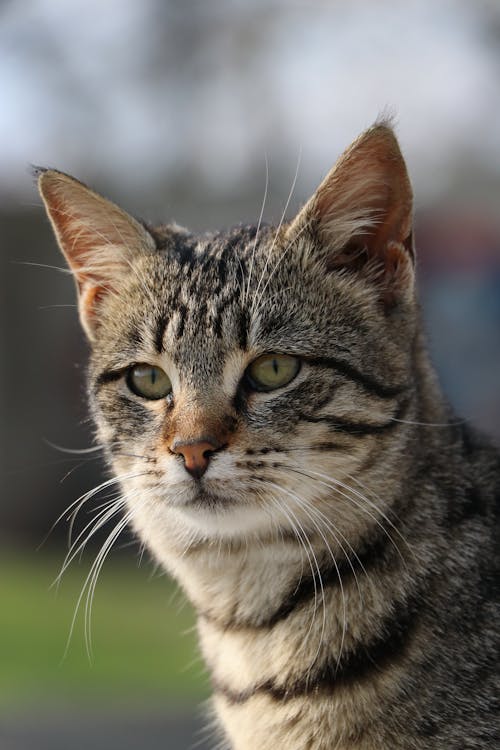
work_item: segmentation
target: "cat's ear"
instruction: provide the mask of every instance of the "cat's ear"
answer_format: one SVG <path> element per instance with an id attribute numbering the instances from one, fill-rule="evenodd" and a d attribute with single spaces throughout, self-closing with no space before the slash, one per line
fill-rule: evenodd
<path id="1" fill-rule="evenodd" d="M 287 229 L 287 240 L 294 243 L 302 236 L 309 246 L 307 254 L 316 254 L 328 271 L 343 269 L 361 273 L 378 284 L 383 301 L 389 306 L 412 293 L 414 280 L 414 256 L 412 234 L 412 190 L 405 163 L 393 131 L 387 123 L 378 123 L 361 135 L 340 158 L 313 196 Z"/>
<path id="2" fill-rule="evenodd" d="M 59 244 L 76 280 L 81 323 L 90 340 L 94 340 L 98 317 L 99 303 L 106 294 L 115 292 L 121 280 L 130 270 L 130 259 L 139 252 L 152 252 L 155 248 L 155 243 L 148 231 L 137 221 L 117 206 L 96 193 L 74 178 L 55 170 L 36 169 L 39 190 Z"/>

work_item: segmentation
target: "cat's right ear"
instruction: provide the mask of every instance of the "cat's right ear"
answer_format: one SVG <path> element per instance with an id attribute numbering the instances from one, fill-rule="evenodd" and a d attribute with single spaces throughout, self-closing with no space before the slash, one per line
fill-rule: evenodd
<path id="1" fill-rule="evenodd" d="M 117 206 L 72 177 L 58 171 L 35 168 L 40 193 L 60 247 L 76 280 L 81 323 L 89 339 L 93 341 L 98 323 L 99 303 L 106 295 L 117 291 L 120 281 L 130 270 L 130 259 L 139 252 L 152 252 L 155 248 L 154 240 L 145 227 Z"/>

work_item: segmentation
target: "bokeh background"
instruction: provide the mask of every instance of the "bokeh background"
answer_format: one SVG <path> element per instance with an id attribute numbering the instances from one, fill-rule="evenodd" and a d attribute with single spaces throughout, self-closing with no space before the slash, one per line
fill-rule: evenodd
<path id="1" fill-rule="evenodd" d="M 96 453 L 64 453 L 93 446 L 84 393 L 85 342 L 78 326 L 71 279 L 65 272 L 30 176 L 29 163 L 55 167 L 74 174 L 137 215 L 152 221 L 173 219 L 198 230 L 258 220 L 269 163 L 269 188 L 263 218 L 279 222 L 299 162 L 297 182 L 290 201 L 288 217 L 307 199 L 340 152 L 383 111 L 392 112 L 414 182 L 420 290 L 431 349 L 444 389 L 460 415 L 500 439 L 500 6 L 498 0 L 406 0 L 319 0 L 204 0 L 3 0 L 0 4 L 0 224 L 1 304 L 0 689 L 0 747 L 4 750 L 114 750 L 207 747 L 197 706 L 208 693 L 208 681 L 196 653 L 192 613 L 175 586 L 156 570 L 133 539 L 123 534 L 105 565 L 97 587 L 92 617 L 93 657 L 86 655 L 83 602 L 67 649 L 75 608 L 93 560 L 112 526 L 102 530 L 66 571 L 58 588 L 50 587 L 64 560 L 68 526 L 64 509 L 107 476 Z M 77 535 L 93 517 L 82 509 Z"/>

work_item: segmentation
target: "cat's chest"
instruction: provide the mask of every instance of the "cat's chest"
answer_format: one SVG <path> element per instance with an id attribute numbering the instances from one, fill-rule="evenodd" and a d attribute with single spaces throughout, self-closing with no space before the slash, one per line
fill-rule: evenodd
<path id="1" fill-rule="evenodd" d="M 271 697 L 259 696 L 246 704 L 234 704 L 216 692 L 213 701 L 217 714 L 223 725 L 231 750 L 275 750 L 283 748 L 295 750 L 379 750 L 385 746 L 384 731 L 373 712 L 350 696 L 344 697 L 313 698 L 308 700 L 277 701 Z M 395 750 L 400 746 L 392 744 Z"/>
<path id="2" fill-rule="evenodd" d="M 230 630 L 246 624 L 257 624 L 270 620 L 286 596 L 309 571 L 303 550 L 299 547 L 279 539 L 252 549 L 244 546 L 240 549 L 229 552 L 216 548 L 201 552 L 193 551 L 180 555 L 170 549 L 161 533 L 157 537 L 152 529 L 150 543 L 159 558 L 176 579 L 181 583 L 198 614 Z"/>

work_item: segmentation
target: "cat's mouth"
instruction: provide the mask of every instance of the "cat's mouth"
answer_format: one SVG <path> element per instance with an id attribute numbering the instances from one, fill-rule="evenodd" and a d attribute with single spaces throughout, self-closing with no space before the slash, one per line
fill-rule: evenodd
<path id="1" fill-rule="evenodd" d="M 193 507 L 199 507 L 205 510 L 226 507 L 233 505 L 235 501 L 230 494 L 226 494 L 202 487 L 198 487 L 195 492 L 192 500 L 190 504 Z"/>
<path id="2" fill-rule="evenodd" d="M 174 501 L 175 505 L 187 507 L 191 509 L 207 510 L 228 508 L 235 505 L 237 501 L 236 493 L 234 491 L 234 487 L 230 487 L 228 482 L 220 481 L 198 481 L 189 484 L 176 492 Z"/>
<path id="3" fill-rule="evenodd" d="M 226 510 L 236 504 L 236 501 L 229 495 L 217 495 L 212 492 L 199 492 L 191 503 L 191 508 L 198 508 L 201 510 Z"/>
<path id="4" fill-rule="evenodd" d="M 190 532 L 199 533 L 203 540 L 227 538 L 238 539 L 250 533 L 269 532 L 269 514 L 262 512 L 257 498 L 228 480 L 214 481 L 202 481 L 193 486 L 185 489 L 181 497 L 176 496 L 174 503 L 181 515 L 176 518 L 182 518 L 187 524 Z"/>

